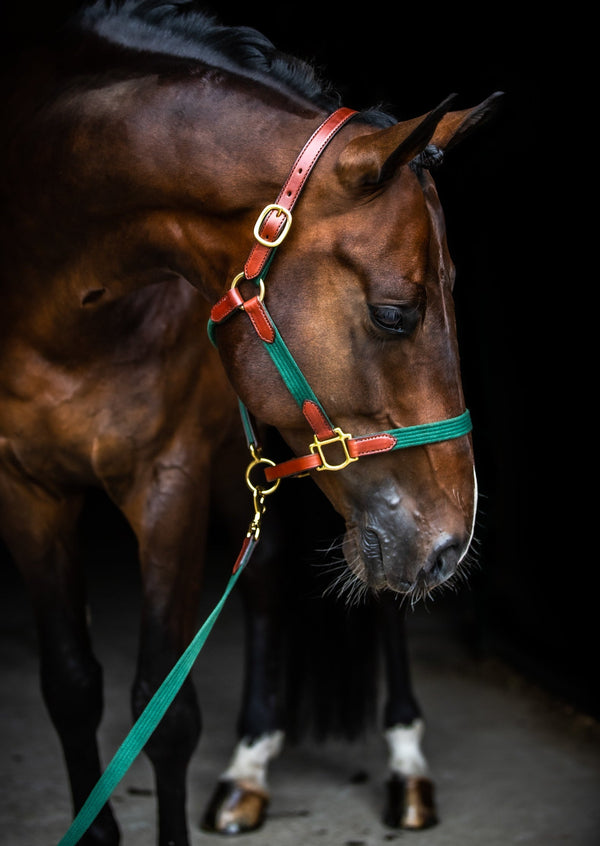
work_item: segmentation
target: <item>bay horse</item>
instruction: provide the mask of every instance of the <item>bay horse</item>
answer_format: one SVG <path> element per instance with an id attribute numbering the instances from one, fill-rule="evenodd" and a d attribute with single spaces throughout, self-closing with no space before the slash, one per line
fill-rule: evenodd
<path id="1" fill-rule="evenodd" d="M 390 789 L 386 819 L 390 825 L 420 828 L 436 821 L 430 781 L 420 742 L 424 724 L 410 684 L 403 639 L 403 614 L 393 597 L 416 599 L 459 572 L 471 542 L 477 499 L 471 439 L 466 428 L 451 436 L 392 450 L 389 438 L 441 421 L 465 418 L 451 293 L 454 279 L 441 209 L 429 167 L 493 111 L 495 96 L 474 108 L 454 112 L 448 102 L 418 118 L 399 122 L 376 110 L 356 114 L 342 109 L 343 119 L 311 159 L 309 176 L 292 214 L 278 194 L 298 153 L 341 104 L 306 64 L 283 55 L 253 29 L 224 27 L 188 2 L 91 0 L 45 43 L 17 56 L 2 80 L 2 206 L 0 377 L 0 531 L 31 595 L 39 639 L 42 693 L 64 751 L 75 811 L 79 808 L 102 772 L 95 736 L 102 712 L 102 675 L 90 641 L 77 523 L 88 491 L 99 487 L 125 516 L 137 539 L 142 589 L 139 653 L 132 695 L 134 715 L 139 713 L 194 633 L 211 503 L 226 503 L 224 537 L 244 531 L 249 509 L 243 477 L 248 453 L 239 418 L 239 400 L 273 450 L 294 476 L 308 473 L 344 523 L 344 575 L 333 588 L 353 600 L 368 591 L 382 626 L 388 688 L 384 726 L 390 750 Z M 268 801 L 267 766 L 283 743 L 285 721 L 278 698 L 286 570 L 324 524 L 337 528 L 319 501 L 314 521 L 286 510 L 264 527 L 263 540 L 241 580 L 247 618 L 247 671 L 237 746 L 202 822 L 211 831 L 234 834 L 261 826 Z M 159 846 L 189 844 L 185 800 L 187 766 L 200 734 L 200 715 L 192 684 L 188 680 L 145 748 L 156 774 Z M 273 361 L 264 338 L 275 327 L 319 403 L 299 406 Z M 108 803 L 80 842 L 116 846 L 121 835 Z M 257 246 L 269 254 L 269 276 L 254 276 L 243 270 Z"/>

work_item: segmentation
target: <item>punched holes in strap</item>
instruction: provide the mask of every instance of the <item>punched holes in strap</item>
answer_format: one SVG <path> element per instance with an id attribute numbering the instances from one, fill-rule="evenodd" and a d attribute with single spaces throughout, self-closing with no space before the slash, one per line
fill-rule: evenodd
<path id="1" fill-rule="evenodd" d="M 252 280 L 261 274 L 272 251 L 284 238 L 291 222 L 291 212 L 317 160 L 332 138 L 350 118 L 357 114 L 356 110 L 343 107 L 334 112 L 322 123 L 308 140 L 298 156 L 278 197 L 275 204 L 266 207 L 260 215 L 255 228 L 255 237 L 258 233 L 257 243 L 253 246 L 244 268 L 245 277 Z"/>

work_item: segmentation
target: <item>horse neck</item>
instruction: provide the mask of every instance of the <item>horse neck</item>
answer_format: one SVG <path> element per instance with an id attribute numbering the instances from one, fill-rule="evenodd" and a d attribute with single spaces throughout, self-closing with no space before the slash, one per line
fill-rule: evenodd
<path id="1" fill-rule="evenodd" d="M 38 271 L 31 271 L 32 284 L 47 288 L 49 276 L 65 279 L 76 262 L 76 276 L 107 273 L 127 286 L 139 287 L 156 281 L 150 270 L 130 277 L 120 270 L 148 260 L 189 282 L 211 302 L 220 296 L 233 276 L 240 271 L 252 243 L 253 225 L 262 207 L 274 200 L 299 150 L 323 116 L 316 107 L 250 80 L 209 69 L 188 78 L 151 76 L 93 79 L 90 85 L 57 84 L 56 94 L 40 109 L 33 103 L 29 118 L 21 122 L 11 147 L 11 199 L 15 229 L 27 233 L 20 254 L 27 254 L 34 245 Z M 12 260 L 12 243 L 6 243 L 5 262 Z M 82 244 L 91 245 L 89 255 L 82 254 Z M 17 267 L 20 255 L 11 262 Z"/>
<path id="2" fill-rule="evenodd" d="M 229 85 L 222 81 L 222 75 L 211 72 L 202 80 L 175 81 L 166 84 L 147 79 L 141 86 L 141 95 L 124 118 L 127 124 L 126 145 L 122 152 L 123 186 L 135 179 L 141 210 L 153 215 L 160 209 L 161 239 L 170 231 L 173 241 L 172 254 L 179 263 L 172 269 L 185 277 L 211 301 L 220 296 L 231 275 L 240 271 L 252 243 L 253 226 L 259 212 L 266 204 L 274 201 L 296 156 L 306 139 L 323 118 L 315 106 L 302 105 L 242 80 Z M 108 148 L 113 168 L 115 159 L 114 147 Z"/>

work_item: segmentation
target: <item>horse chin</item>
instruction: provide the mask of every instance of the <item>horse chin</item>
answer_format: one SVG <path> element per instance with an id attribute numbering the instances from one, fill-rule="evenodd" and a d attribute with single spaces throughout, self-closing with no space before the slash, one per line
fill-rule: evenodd
<path id="1" fill-rule="evenodd" d="M 409 582 L 396 577 L 393 572 L 386 572 L 380 548 L 376 541 L 367 544 L 363 543 L 357 527 L 349 527 L 346 532 L 343 543 L 343 550 L 348 569 L 347 582 L 358 581 L 362 587 L 361 591 L 355 586 L 354 593 L 377 593 L 387 590 L 401 594 L 410 593 L 414 586 Z"/>
<path id="2" fill-rule="evenodd" d="M 359 596 L 370 593 L 376 594 L 385 591 L 405 596 L 410 594 L 412 603 L 422 599 L 453 576 L 454 571 L 443 577 L 424 576 L 424 570 L 420 570 L 416 580 L 407 579 L 404 571 L 385 562 L 380 545 L 375 535 L 370 536 L 368 532 L 360 532 L 356 526 L 348 526 L 342 546 L 348 569 L 346 578 L 341 585 L 340 593 L 346 593 L 350 596 Z"/>

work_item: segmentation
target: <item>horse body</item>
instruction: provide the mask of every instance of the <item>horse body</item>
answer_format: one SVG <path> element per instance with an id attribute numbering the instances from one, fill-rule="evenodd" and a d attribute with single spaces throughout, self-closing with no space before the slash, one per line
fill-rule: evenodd
<path id="1" fill-rule="evenodd" d="M 215 462 L 241 470 L 243 442 L 236 426 L 237 394 L 260 421 L 276 428 L 296 455 L 307 451 L 307 424 L 245 318 L 235 317 L 217 328 L 218 354 L 204 331 L 210 309 L 245 263 L 257 215 L 279 190 L 299 149 L 327 114 L 323 102 L 256 70 L 221 55 L 218 64 L 155 52 L 130 52 L 102 30 L 110 11 L 81 26 L 64 50 L 29 63 L 21 85 L 5 103 L 6 223 L 3 234 L 0 393 L 0 530 L 30 589 L 40 632 L 42 690 L 64 747 L 76 809 L 80 806 L 101 771 L 94 734 L 101 714 L 101 674 L 89 642 L 75 528 L 86 488 L 102 487 L 126 516 L 138 540 L 143 589 L 140 653 L 132 701 L 139 713 L 193 633 Z M 325 149 L 306 187 L 286 243 L 272 264 L 267 282 L 269 307 L 308 381 L 337 426 L 356 435 L 450 417 L 464 410 L 451 299 L 453 272 L 434 184 L 425 168 L 409 166 L 430 141 L 444 148 L 487 112 L 487 107 L 383 126 L 360 118 L 344 127 Z M 312 475 L 346 523 L 344 552 L 354 579 L 380 593 L 386 609 L 384 589 L 420 595 L 446 579 L 457 569 L 470 543 L 476 500 L 470 440 L 462 438 L 362 460 L 342 472 Z M 249 784 L 238 811 L 222 784 L 206 818 L 214 829 L 226 831 L 257 827 L 265 811 L 265 765 L 279 747 L 280 728 L 271 673 L 281 615 L 273 572 L 282 551 L 272 544 L 247 574 L 249 678 L 241 721 L 243 739 L 224 781 Z M 201 727 L 193 690 L 187 682 L 146 748 L 156 770 L 161 844 L 186 844 L 185 771 Z M 386 610 L 391 695 L 385 726 L 405 726 L 393 771 L 420 778 L 425 768 L 418 749 L 419 722 L 399 635 L 401 616 Z M 118 843 L 117 827 L 107 806 L 87 833 L 85 843 Z M 422 800 L 418 826 L 432 821 L 431 805 Z M 241 490 L 236 475 L 228 493 L 234 505 Z M 259 803 L 247 818 L 248 801 Z"/>

